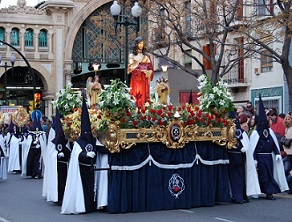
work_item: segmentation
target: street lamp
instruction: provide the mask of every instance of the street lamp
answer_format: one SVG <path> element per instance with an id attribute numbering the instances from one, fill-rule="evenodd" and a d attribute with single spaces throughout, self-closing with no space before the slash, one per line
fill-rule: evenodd
<path id="1" fill-rule="evenodd" d="M 4 67 L 4 104 L 7 105 L 7 90 L 6 92 L 7 88 L 7 68 L 12 68 L 12 72 L 13 74 L 14 64 L 16 60 L 16 57 L 12 54 L 10 57 L 10 61 L 11 65 L 8 65 L 7 62 L 4 62 L 4 65 L 2 65 L 2 57 L 0 54 L 0 67 Z"/>
<path id="2" fill-rule="evenodd" d="M 118 21 L 121 11 L 121 7 L 116 0 L 115 0 L 110 8 L 111 13 L 114 19 L 114 25 L 115 31 L 116 33 L 117 25 L 121 25 L 125 26 L 125 58 L 124 65 L 125 63 L 124 80 L 125 84 L 129 85 L 128 76 L 128 27 L 132 25 L 133 26 L 135 26 L 136 30 L 136 35 L 139 31 L 139 17 L 141 16 L 142 12 L 142 10 L 138 3 L 139 2 L 135 2 L 133 8 L 132 6 L 131 12 L 136 21 L 137 22 L 131 22 L 129 21 L 127 16 L 122 16 L 124 19 L 122 21 Z"/>

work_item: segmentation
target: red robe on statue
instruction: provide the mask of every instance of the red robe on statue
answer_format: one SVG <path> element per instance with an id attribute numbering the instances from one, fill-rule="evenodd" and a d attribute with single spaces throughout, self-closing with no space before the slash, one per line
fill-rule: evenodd
<path id="1" fill-rule="evenodd" d="M 148 55 L 144 55 L 145 59 L 144 57 L 142 60 L 135 68 L 131 73 L 131 77 L 130 86 L 131 87 L 130 94 L 134 96 L 136 100 L 136 106 L 138 107 L 142 107 L 145 103 L 146 101 L 150 99 L 150 83 L 153 79 L 153 73 L 154 75 L 152 61 Z M 149 77 L 147 77 L 145 71 L 146 71 L 150 72 Z"/>

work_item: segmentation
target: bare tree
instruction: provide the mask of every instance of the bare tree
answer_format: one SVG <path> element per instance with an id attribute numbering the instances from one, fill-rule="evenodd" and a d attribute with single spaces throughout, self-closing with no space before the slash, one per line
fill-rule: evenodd
<path id="1" fill-rule="evenodd" d="M 290 107 L 292 107 L 292 67 L 289 60 L 292 32 L 292 0 L 280 0 L 274 1 L 262 0 L 259 5 L 258 1 L 252 1 L 246 6 L 258 9 L 249 17 L 245 18 L 245 25 L 239 30 L 244 37 L 249 47 L 250 52 L 254 52 L 253 55 L 260 60 L 263 56 L 269 58 L 269 63 L 276 62 L 280 64 L 287 81 Z M 256 15 L 258 19 L 254 20 Z"/>
<path id="2" fill-rule="evenodd" d="M 245 58 L 254 58 L 258 60 L 269 57 L 271 62 L 277 62 L 281 64 L 288 83 L 288 88 L 292 89 L 292 68 L 289 62 L 289 55 L 290 49 L 292 20 L 291 19 L 291 4 L 292 0 L 279 0 L 275 1 L 265 0 L 203 0 L 182 1 L 162 0 L 151 0 L 144 3 L 144 8 L 148 13 L 150 31 L 153 31 L 151 38 L 152 46 L 151 52 L 154 56 L 166 59 L 181 69 L 197 77 L 199 74 L 188 68 L 183 65 L 180 59 L 175 56 L 179 55 L 188 56 L 201 68 L 202 73 L 206 73 L 206 69 L 210 69 L 212 74 L 211 78 L 213 83 L 217 82 L 219 77 L 221 77 L 242 64 Z M 290 107 L 292 103 L 292 90 L 289 89 Z M 281 48 L 276 48 L 274 43 L 281 43 Z"/>
<path id="3" fill-rule="evenodd" d="M 144 8 L 148 12 L 149 26 L 153 32 L 151 40 L 153 46 L 151 52 L 155 56 L 163 58 L 167 60 L 183 70 L 194 76 L 198 77 L 199 73 L 195 73 L 192 69 L 186 68 L 174 55 L 180 55 L 187 56 L 194 60 L 201 69 L 202 73 L 206 73 L 206 69 L 210 69 L 212 74 L 211 77 L 213 83 L 217 82 L 219 77 L 222 77 L 241 62 L 249 55 L 249 51 L 245 50 L 244 42 L 240 40 L 241 36 L 239 36 L 237 20 L 240 16 L 240 7 L 241 0 L 233 0 L 229 1 L 223 0 L 208 0 L 204 1 L 200 0 L 184 1 L 157 0 L 146 1 Z"/>

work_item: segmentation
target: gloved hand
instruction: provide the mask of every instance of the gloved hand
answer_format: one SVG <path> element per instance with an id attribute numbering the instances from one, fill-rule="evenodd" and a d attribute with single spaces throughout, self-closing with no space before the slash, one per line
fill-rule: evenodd
<path id="1" fill-rule="evenodd" d="M 94 158 L 96 154 L 94 153 L 96 152 L 91 151 L 89 152 L 87 152 L 86 156 L 92 158 Z"/>
<path id="2" fill-rule="evenodd" d="M 37 144 L 37 143 L 36 139 L 34 142 L 33 140 L 33 144 Z"/>
<path id="3" fill-rule="evenodd" d="M 244 146 L 242 149 L 241 147 L 241 152 L 244 153 L 246 152 L 246 148 Z"/>
<path id="4" fill-rule="evenodd" d="M 58 155 L 58 158 L 60 158 L 64 157 L 64 153 L 63 152 L 59 152 L 61 153 L 58 153 L 57 157 Z"/>
<path id="5" fill-rule="evenodd" d="M 39 143 L 38 145 L 37 143 L 36 148 L 40 148 L 41 147 Z"/>
<path id="6" fill-rule="evenodd" d="M 275 156 L 276 160 L 276 161 L 280 161 L 282 158 L 280 157 L 282 156 L 278 154 Z"/>
<path id="7" fill-rule="evenodd" d="M 255 167 L 257 167 L 258 163 L 257 160 L 254 160 Z"/>

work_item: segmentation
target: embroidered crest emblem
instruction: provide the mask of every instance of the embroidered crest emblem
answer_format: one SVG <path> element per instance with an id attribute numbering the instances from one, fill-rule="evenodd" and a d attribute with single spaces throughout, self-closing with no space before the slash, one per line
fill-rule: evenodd
<path id="1" fill-rule="evenodd" d="M 177 199 L 180 197 L 178 197 L 185 189 L 185 187 L 183 178 L 181 177 L 176 173 L 174 174 L 173 174 L 169 181 L 169 185 L 168 188 L 172 196 L 173 196 Z"/>
<path id="2" fill-rule="evenodd" d="M 269 134 L 268 130 L 266 129 L 264 129 L 263 134 L 265 138 L 268 138 Z"/>
<path id="3" fill-rule="evenodd" d="M 90 152 L 93 151 L 93 147 L 92 144 L 87 144 L 85 147 L 86 152 Z"/>
<path id="4" fill-rule="evenodd" d="M 170 135 L 173 141 L 178 141 L 181 137 L 181 130 L 179 125 L 175 124 L 173 124 L 170 129 Z"/>
<path id="5" fill-rule="evenodd" d="M 57 146 L 57 150 L 60 151 L 62 151 L 63 147 L 62 144 L 58 144 Z"/>
<path id="6" fill-rule="evenodd" d="M 239 139 L 242 137 L 242 133 L 241 129 L 236 129 L 235 135 L 236 133 L 236 138 Z"/>

